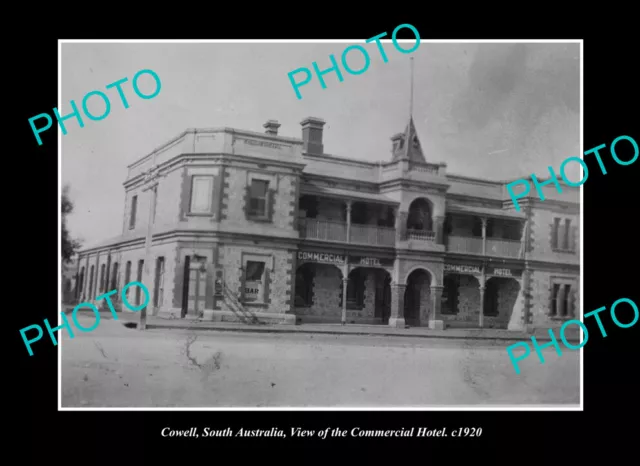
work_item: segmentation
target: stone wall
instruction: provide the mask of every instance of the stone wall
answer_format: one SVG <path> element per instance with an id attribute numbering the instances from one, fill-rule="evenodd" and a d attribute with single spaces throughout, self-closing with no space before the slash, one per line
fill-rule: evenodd
<path id="1" fill-rule="evenodd" d="M 538 207 L 534 208 L 532 213 L 531 228 L 531 245 L 530 258 L 543 261 L 579 264 L 580 256 L 580 234 L 579 227 L 580 217 L 571 210 L 553 206 L 553 208 L 546 209 Z M 575 252 L 553 250 L 552 245 L 552 229 L 555 217 L 559 218 L 564 226 L 565 219 L 569 219 L 573 228 L 573 239 L 575 246 Z"/>
<path id="2" fill-rule="evenodd" d="M 477 327 L 479 323 L 480 298 L 479 283 L 478 279 L 472 276 L 466 275 L 459 275 L 458 300 L 458 311 L 455 315 L 449 314 L 442 314 L 442 320 L 451 323 L 453 327 L 457 324 L 468 326 Z"/>
<path id="3" fill-rule="evenodd" d="M 559 327 L 567 320 L 573 319 L 580 320 L 580 304 L 579 274 L 569 272 L 536 270 L 531 273 L 530 287 L 531 291 L 531 304 L 529 322 L 529 326 L 533 328 L 554 328 Z M 549 306 L 552 289 L 551 290 L 552 277 L 561 280 L 571 282 L 574 302 L 574 317 L 554 318 L 549 315 L 550 311 Z"/>
<path id="4" fill-rule="evenodd" d="M 485 327 L 490 328 L 507 328 L 511 320 L 512 315 L 517 304 L 520 293 L 520 285 L 515 279 L 511 279 L 492 277 L 487 281 L 491 280 L 497 287 L 497 292 L 498 316 L 484 316 L 483 321 Z"/>
<path id="5" fill-rule="evenodd" d="M 277 173 L 234 167 L 225 167 L 224 173 L 221 220 L 225 226 L 236 229 L 241 229 L 243 233 L 248 233 L 280 235 L 283 230 L 292 231 L 297 220 L 297 176 L 291 173 Z M 269 197 L 272 204 L 270 208 L 271 213 L 268 221 L 256 221 L 247 219 L 245 212 L 247 201 L 247 188 L 250 184 L 252 177 L 269 181 L 269 189 L 274 191 Z"/>
<path id="6" fill-rule="evenodd" d="M 340 322 L 342 313 L 341 301 L 343 284 L 341 271 L 335 266 L 320 264 L 313 265 L 315 271 L 313 283 L 313 304 L 308 307 L 296 307 L 295 311 L 297 316 L 309 316 L 318 317 L 322 320 Z"/>
<path id="7" fill-rule="evenodd" d="M 245 311 L 252 313 L 284 314 L 291 311 L 291 293 L 292 289 L 291 278 L 293 263 L 293 252 L 285 249 L 263 248 L 226 244 L 219 247 L 219 264 L 224 268 L 224 278 L 226 285 L 241 303 Z M 242 302 L 242 290 L 244 282 L 243 269 L 243 258 L 247 255 L 263 258 L 266 264 L 266 288 L 264 303 L 256 302 Z M 219 303 L 220 310 L 234 312 L 234 298 L 226 298 Z"/>

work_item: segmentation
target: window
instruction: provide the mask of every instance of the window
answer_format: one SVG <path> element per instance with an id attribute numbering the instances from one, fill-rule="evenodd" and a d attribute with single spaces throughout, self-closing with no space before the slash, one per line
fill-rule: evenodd
<path id="1" fill-rule="evenodd" d="M 105 264 L 102 264 L 100 269 L 100 273 L 99 292 L 101 293 L 104 291 L 105 287 Z"/>
<path id="2" fill-rule="evenodd" d="M 569 283 L 554 282 L 551 289 L 550 306 L 550 316 L 560 318 L 568 318 L 574 316 L 572 297 L 572 287 Z"/>
<path id="3" fill-rule="evenodd" d="M 138 196 L 134 195 L 132 198 L 130 217 L 129 229 L 134 229 L 136 220 L 137 206 Z"/>
<path id="4" fill-rule="evenodd" d="M 257 217 L 266 217 L 268 214 L 267 210 L 268 202 L 268 195 L 269 181 L 254 179 L 251 183 L 249 191 L 249 215 Z"/>
<path id="5" fill-rule="evenodd" d="M 117 287 L 118 267 L 118 262 L 115 262 L 113 266 L 112 276 L 111 285 L 111 289 L 116 291 Z"/>
<path id="6" fill-rule="evenodd" d="M 94 266 L 92 265 L 90 269 L 90 272 L 88 286 L 88 294 L 91 295 L 93 294 L 93 290 L 94 274 Z"/>
<path id="7" fill-rule="evenodd" d="M 139 260 L 138 262 L 137 279 L 138 282 L 142 282 L 143 273 L 144 261 L 145 260 Z M 136 306 L 139 306 L 141 303 L 141 287 L 137 286 L 136 288 L 135 299 Z"/>
<path id="8" fill-rule="evenodd" d="M 155 279 L 154 294 L 154 300 L 153 302 L 155 307 L 161 307 L 163 303 L 164 283 L 165 261 L 163 256 L 157 258 L 156 263 Z"/>
<path id="9" fill-rule="evenodd" d="M 562 249 L 569 250 L 570 248 L 570 244 L 571 222 L 569 219 L 565 219 L 565 225 L 563 243 Z"/>
<path id="10" fill-rule="evenodd" d="M 564 223 L 561 218 L 554 218 L 554 222 L 551 228 L 551 245 L 553 250 L 567 252 L 575 252 L 575 245 L 574 240 L 576 227 L 571 225 L 571 219 L 564 219 Z"/>
<path id="11" fill-rule="evenodd" d="M 191 196 L 190 209 L 190 213 L 195 214 L 210 214 L 212 210 L 213 180 L 213 176 L 192 176 Z"/>
<path id="12" fill-rule="evenodd" d="M 131 280 L 131 274 L 132 264 L 131 260 L 126 262 L 125 271 L 125 276 L 124 285 L 126 286 Z M 131 288 L 127 288 L 126 292 L 126 296 L 128 300 L 129 294 L 129 289 Z"/>
<path id="13" fill-rule="evenodd" d="M 265 268 L 265 262 L 252 261 L 250 260 L 246 262 L 245 269 L 245 276 L 243 297 L 245 302 L 260 302 L 264 301 L 265 283 L 265 275 L 266 277 Z"/>
<path id="14" fill-rule="evenodd" d="M 80 298 L 82 294 L 83 290 L 85 274 L 85 268 L 84 265 L 81 269 L 76 289 L 76 298 Z"/>

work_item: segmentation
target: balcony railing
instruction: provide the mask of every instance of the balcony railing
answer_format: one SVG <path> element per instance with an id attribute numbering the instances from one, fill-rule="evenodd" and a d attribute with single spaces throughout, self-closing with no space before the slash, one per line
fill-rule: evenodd
<path id="1" fill-rule="evenodd" d="M 355 224 L 351 224 L 350 229 L 350 243 L 372 244 L 376 245 L 391 246 L 395 245 L 395 229 L 393 228 L 368 225 Z"/>
<path id="2" fill-rule="evenodd" d="M 496 256 L 502 257 L 519 258 L 521 257 L 521 241 L 508 240 L 500 239 L 501 240 L 487 238 L 486 243 L 486 254 Z"/>
<path id="3" fill-rule="evenodd" d="M 486 238 L 486 255 L 501 257 L 517 258 L 521 258 L 521 242 L 513 240 L 497 239 Z M 482 250 L 483 240 L 479 237 L 447 236 L 447 251 L 452 252 L 482 255 Z"/>
<path id="4" fill-rule="evenodd" d="M 435 236 L 436 236 L 435 232 L 430 231 L 418 230 L 408 229 L 406 233 L 406 239 L 411 240 L 426 241 L 431 242 L 435 241 Z"/>
<path id="5" fill-rule="evenodd" d="M 302 238 L 329 241 L 346 242 L 347 234 L 346 224 L 344 223 L 312 219 L 305 219 L 300 221 L 300 233 Z"/>
<path id="6" fill-rule="evenodd" d="M 302 238 L 336 242 L 347 242 L 347 223 L 310 219 L 301 219 L 299 223 L 300 225 L 300 234 Z M 376 245 L 379 246 L 391 246 L 395 245 L 395 229 L 391 228 L 369 225 L 355 224 L 351 224 L 349 243 Z"/>
<path id="7" fill-rule="evenodd" d="M 478 254 L 482 254 L 482 250 L 483 244 L 482 238 L 473 237 L 455 236 L 448 236 L 447 241 L 447 249 L 449 252 L 464 253 Z"/>

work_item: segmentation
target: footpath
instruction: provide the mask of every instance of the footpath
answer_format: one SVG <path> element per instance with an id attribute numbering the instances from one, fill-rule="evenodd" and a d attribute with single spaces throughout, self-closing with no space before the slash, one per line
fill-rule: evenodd
<path id="1" fill-rule="evenodd" d="M 257 333 L 281 333 L 381 336 L 475 340 L 530 341 L 531 335 L 535 336 L 537 341 L 551 341 L 547 329 L 540 329 L 532 334 L 521 331 L 512 331 L 501 329 L 459 329 L 453 328 L 442 330 L 435 330 L 422 327 L 393 328 L 384 325 L 336 324 L 249 324 L 230 322 L 216 322 L 187 319 L 167 318 L 155 316 L 147 316 L 147 330 L 153 330 L 170 329 L 223 331 Z M 139 319 L 139 313 L 119 312 L 118 317 L 119 322 L 129 328 L 135 328 Z M 565 337 L 573 344 L 578 344 L 580 336 L 578 331 L 572 332 L 568 328 Z M 108 311 L 100 311 L 101 319 L 113 320 L 112 314 Z M 90 316 L 94 313 L 89 310 L 80 310 L 79 315 Z M 67 314 L 72 311 L 73 307 L 64 307 Z M 557 328 L 554 333 L 560 342 L 559 331 Z"/>

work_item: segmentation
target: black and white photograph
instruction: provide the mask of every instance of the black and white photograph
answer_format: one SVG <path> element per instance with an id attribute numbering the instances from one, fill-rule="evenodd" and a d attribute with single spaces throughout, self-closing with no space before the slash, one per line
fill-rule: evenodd
<path id="1" fill-rule="evenodd" d="M 580 315 L 580 190 L 547 170 L 580 150 L 581 42 L 422 42 L 411 55 L 382 40 L 386 58 L 371 44 L 347 67 L 367 70 L 358 76 L 330 66 L 349 44 L 327 41 L 311 43 L 198 43 L 74 42 L 61 44 L 61 99 L 65 103 L 126 77 L 120 98 L 113 85 L 107 99 L 81 100 L 87 115 L 109 115 L 100 121 L 65 120 L 67 133 L 61 140 L 65 249 L 62 278 L 64 312 L 83 328 L 91 328 L 98 318 L 92 308 L 79 303 L 96 303 L 100 325 L 61 342 L 61 407 L 229 407 L 432 407 L 580 405 L 581 370 L 580 350 L 557 357 L 551 342 L 543 365 L 534 350 L 519 363 L 504 348 L 535 335 L 541 346 L 550 340 L 548 331 Z M 506 185 L 518 180 L 531 184 L 529 194 L 514 200 Z M 297 81 L 295 68 L 311 81 L 296 88 Z M 131 63 L 143 63 L 147 73 L 138 73 Z M 577 166 L 566 178 L 580 180 Z M 63 103 L 60 115 L 73 111 Z M 567 339 L 581 340 L 567 329 Z"/>
<path id="2" fill-rule="evenodd" d="M 60 135 L 62 213 L 61 306 L 75 335 L 60 331 L 60 409 L 475 409 L 582 409 L 582 349 L 569 350 L 560 339 L 580 348 L 580 327 L 562 325 L 581 318 L 581 171 L 578 162 L 559 169 L 565 158 L 581 154 L 582 41 L 422 41 L 385 39 L 375 42 L 297 41 L 62 41 L 60 45 L 60 114 L 66 133 Z"/>

